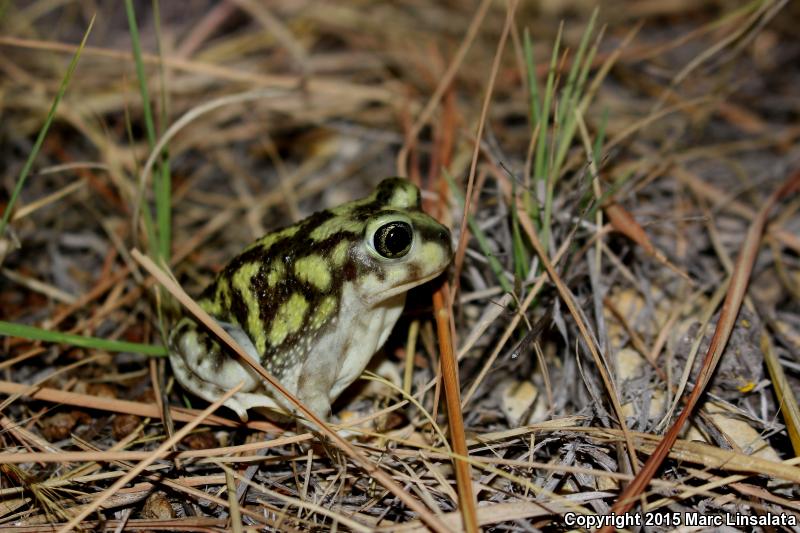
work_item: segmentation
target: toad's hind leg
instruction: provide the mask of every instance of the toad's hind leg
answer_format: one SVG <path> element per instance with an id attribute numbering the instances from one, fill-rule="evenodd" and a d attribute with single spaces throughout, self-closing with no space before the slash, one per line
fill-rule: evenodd
<path id="1" fill-rule="evenodd" d="M 227 392 L 219 386 L 202 379 L 191 370 L 186 364 L 181 354 L 171 349 L 169 355 L 174 375 L 183 388 L 202 399 L 212 403 L 217 400 Z M 224 402 L 223 405 L 236 413 L 242 422 L 248 422 L 247 408 L 239 402 L 239 393 Z"/>
<path id="2" fill-rule="evenodd" d="M 247 410 L 254 407 L 263 407 L 275 410 L 280 409 L 273 399 L 267 394 L 258 375 L 245 365 L 239 362 L 234 355 L 223 352 L 219 344 L 204 331 L 198 328 L 192 320 L 184 318 L 176 326 L 169 339 L 169 353 L 174 375 L 184 388 L 195 395 L 209 402 L 214 402 L 239 383 L 243 383 L 245 387 L 223 404 L 235 412 L 243 422 L 248 420 Z M 255 349 L 246 333 L 236 326 L 218 320 L 220 325 L 228 331 L 245 350 L 251 359 L 256 359 Z"/>

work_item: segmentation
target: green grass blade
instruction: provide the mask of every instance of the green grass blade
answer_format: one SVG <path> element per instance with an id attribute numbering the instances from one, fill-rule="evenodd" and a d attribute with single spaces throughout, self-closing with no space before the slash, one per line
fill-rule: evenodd
<path id="1" fill-rule="evenodd" d="M 599 43 L 595 44 L 589 51 L 588 56 L 584 59 L 589 40 L 593 32 L 598 10 L 595 9 L 582 36 L 576 56 L 571 68 L 567 83 L 562 94 L 558 113 L 559 123 L 563 126 L 558 140 L 551 178 L 554 182 L 559 179 L 562 166 L 568 151 L 573 141 L 577 125 L 574 112 L 581 99 L 581 94 Z"/>
<path id="2" fill-rule="evenodd" d="M 521 283 L 527 278 L 529 273 L 530 257 L 524 243 L 520 228 L 518 212 L 515 206 L 518 190 L 517 182 L 512 178 L 512 205 L 510 206 L 512 218 L 512 246 L 515 280 L 515 287 L 520 294 L 521 290 Z"/>
<path id="3" fill-rule="evenodd" d="M 162 259 L 168 263 L 171 255 L 171 201 L 171 178 L 168 154 L 165 150 L 160 166 L 160 173 L 155 184 L 157 220 L 159 235 L 159 249 Z M 159 65 L 160 91 L 160 125 L 167 124 L 167 93 L 165 84 L 164 63 L 162 60 Z M 163 58 L 160 18 L 159 0 L 152 0 L 154 21 L 156 29 L 156 39 L 159 56 Z"/>
<path id="4" fill-rule="evenodd" d="M 556 72 L 561 39 L 563 30 L 563 22 L 559 27 L 559 29 L 556 40 L 553 47 L 543 100 L 539 134 L 534 168 L 535 167 L 534 178 L 543 181 L 547 179 L 548 171 L 548 158 L 547 151 L 549 118 L 555 85 Z"/>
<path id="5" fill-rule="evenodd" d="M 595 8 L 583 34 L 569 72 L 568 77 L 561 96 L 561 104 L 559 107 L 559 120 L 562 124 L 566 122 L 568 117 L 573 115 L 572 111 L 580 93 L 582 84 L 579 80 L 585 81 L 591 61 L 584 63 L 584 59 L 590 36 L 592 35 L 598 12 L 598 8 Z"/>
<path id="6" fill-rule="evenodd" d="M 145 127 L 148 143 L 151 148 L 156 144 L 156 133 L 150 104 L 149 93 L 147 86 L 147 80 L 145 75 L 138 29 L 132 0 L 125 0 L 125 4 L 129 27 L 136 71 L 139 84 L 139 89 L 143 102 L 143 108 Z"/>
<path id="7" fill-rule="evenodd" d="M 562 21 L 553 47 L 545 90 L 543 98 L 542 112 L 534 166 L 534 187 L 538 187 L 537 181 L 544 184 L 547 191 L 541 216 L 541 220 L 535 221 L 540 233 L 542 244 L 546 252 L 549 242 L 550 222 L 552 207 L 552 196 L 549 192 L 551 165 L 554 151 L 552 147 L 548 150 L 549 139 L 555 140 L 549 133 L 549 119 L 555 90 L 557 69 L 560 46 L 564 26 Z"/>
<path id="8" fill-rule="evenodd" d="M 35 327 L 3 321 L 0 321 L 0 335 L 10 336 L 42 341 L 66 344 L 78 347 L 96 349 L 114 352 L 131 352 L 154 356 L 165 356 L 167 352 L 166 348 L 162 346 L 144 344 L 122 341 L 110 340 L 60 332 L 47 330 Z"/>
<path id="9" fill-rule="evenodd" d="M 72 58 L 65 75 L 62 80 L 57 93 L 54 99 L 45 121 L 39 133 L 31 151 L 26 161 L 21 170 L 10 199 L 4 212 L 2 220 L 0 220 L 0 238 L 2 236 L 10 218 L 14 205 L 29 174 L 34 161 L 38 154 L 55 117 L 58 106 L 64 95 L 76 68 L 78 61 L 87 41 L 93 26 L 95 20 L 95 16 L 93 16 L 83 36 L 81 43 Z"/>
<path id="10" fill-rule="evenodd" d="M 524 36 L 524 57 L 529 89 L 531 124 L 531 135 L 537 135 L 537 138 L 532 140 L 534 147 L 538 146 L 538 135 L 544 134 L 541 128 L 537 129 L 537 125 L 541 120 L 541 111 L 539 99 L 539 93 L 536 68 L 529 31 L 526 29 Z M 535 176 L 525 176 L 527 188 L 523 191 L 523 200 L 526 212 L 533 222 L 536 228 L 539 224 L 539 210 L 538 197 L 535 202 L 532 199 L 531 182 Z"/>
<path id="11" fill-rule="evenodd" d="M 168 157 L 165 152 L 159 162 L 159 170 L 155 173 L 154 186 L 156 205 L 156 220 L 158 231 L 156 240 L 151 234 L 151 242 L 156 243 L 158 256 L 165 261 L 169 260 L 171 245 L 171 179 L 169 171 Z M 149 147 L 153 148 L 157 141 L 152 109 L 144 66 L 138 29 L 132 0 L 126 0 L 125 4 L 136 70 L 143 107 L 145 129 Z"/>
<path id="12" fill-rule="evenodd" d="M 589 73 L 592 67 L 599 48 L 600 42 L 604 34 L 604 27 L 598 34 L 594 45 L 590 48 L 587 56 L 582 65 L 579 77 L 576 84 L 575 103 L 576 107 L 580 105 L 583 98 Z M 594 26 L 594 19 L 592 19 L 588 27 L 586 35 L 589 35 Z"/>
<path id="13" fill-rule="evenodd" d="M 536 71 L 536 65 L 534 60 L 532 46 L 529 32 L 526 28 L 524 35 L 524 55 L 528 80 L 530 96 L 531 112 L 532 130 L 541 119 L 542 112 L 539 101 L 539 92 Z"/>
<path id="14" fill-rule="evenodd" d="M 609 113 L 608 107 L 605 107 L 601 118 L 593 148 L 593 157 L 598 169 L 602 166 L 602 148 L 604 144 L 606 135 Z"/>

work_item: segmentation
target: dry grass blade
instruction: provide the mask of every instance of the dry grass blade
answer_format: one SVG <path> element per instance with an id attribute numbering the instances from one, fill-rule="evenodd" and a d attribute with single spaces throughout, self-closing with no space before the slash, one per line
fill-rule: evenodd
<path id="1" fill-rule="evenodd" d="M 716 208 L 753 220 L 758 215 L 754 210 L 740 201 L 732 198 L 723 191 L 706 182 L 698 176 L 679 166 L 672 167 L 672 171 L 678 179 L 689 187 L 694 193 L 710 202 Z M 767 229 L 768 234 L 774 237 L 784 245 L 800 254 L 800 237 L 784 228 L 771 225 Z"/>
<path id="2" fill-rule="evenodd" d="M 750 226 L 735 265 L 727 295 L 723 304 L 720 316 L 694 388 L 688 397 L 681 413 L 649 458 L 638 475 L 622 493 L 612 508 L 612 512 L 622 514 L 629 510 L 650 481 L 668 454 L 683 426 L 691 414 L 713 373 L 725 348 L 744 298 L 753 266 L 770 211 L 778 200 L 800 188 L 800 173 L 794 173 L 776 190 L 768 198 Z M 611 532 L 611 527 L 605 527 L 600 531 L 607 533 Z"/>
<path id="3" fill-rule="evenodd" d="M 113 483 L 108 489 L 95 499 L 58 531 L 58 533 L 67 533 L 72 530 L 86 517 L 97 509 L 130 481 L 142 472 L 175 444 L 181 441 L 187 435 L 240 389 L 244 385 L 240 383 L 228 391 L 204 410 L 193 420 L 185 425 L 170 438 L 163 442 L 155 451 L 151 452 L 150 456 L 139 463 L 126 474 Z"/>
<path id="4" fill-rule="evenodd" d="M 226 487 L 228 499 L 228 504 L 230 512 L 229 522 L 231 530 L 235 533 L 242 533 L 243 529 L 242 526 L 241 515 L 233 473 L 230 469 L 219 465 L 225 472 Z"/>
<path id="5" fill-rule="evenodd" d="M 117 531 L 121 531 L 125 528 L 132 531 L 179 531 L 185 533 L 197 532 L 204 533 L 211 531 L 219 531 L 225 524 L 225 520 L 214 518 L 192 517 L 188 519 L 184 518 L 178 519 L 146 519 L 87 521 L 83 523 L 86 531 L 98 531 L 102 530 L 109 531 L 113 528 Z M 3 533 L 57 533 L 57 525 L 49 525 L 37 524 L 28 526 L 3 526 Z"/>
<path id="6" fill-rule="evenodd" d="M 724 468 L 731 471 L 765 475 L 777 479 L 796 483 L 800 482 L 800 470 L 797 466 L 800 462 L 800 458 L 796 457 L 785 461 L 779 461 L 764 459 L 754 455 L 749 455 L 739 451 L 724 449 L 702 442 L 677 439 L 668 455 L 674 459 L 693 463 L 714 469 L 719 468 Z M 572 427 L 564 430 L 587 433 L 594 439 L 615 441 L 619 441 L 622 437 L 622 432 L 616 429 L 593 427 Z M 662 441 L 660 437 L 648 433 L 630 432 L 640 449 L 647 454 L 653 453 Z"/>
<path id="7" fill-rule="evenodd" d="M 69 195 L 83 188 L 86 184 L 86 179 L 81 178 L 45 197 L 20 207 L 15 211 L 12 217 L 12 221 L 18 221 L 30 215 L 31 213 L 55 203 Z M 46 172 L 40 172 L 39 175 L 44 175 Z"/>
<path id="8" fill-rule="evenodd" d="M 447 532 L 445 525 L 418 501 L 406 492 L 385 472 L 378 467 L 310 410 L 284 387 L 260 365 L 255 363 L 224 329 L 190 298 L 177 283 L 170 278 L 149 258 L 134 248 L 132 252 L 133 257 L 197 318 L 228 346 L 248 365 L 281 394 L 343 452 L 411 509 L 418 513 L 425 523 L 435 531 Z"/>
<path id="9" fill-rule="evenodd" d="M 152 452 L 148 451 L 130 451 L 70 452 L 61 451 L 57 452 L 25 453 L 14 453 L 0 454 L 0 464 L 13 464 L 37 462 L 48 463 L 90 461 L 126 461 L 141 460 L 150 456 Z M 162 454 L 160 458 L 174 457 L 179 459 L 202 458 L 208 462 L 224 462 L 220 457 L 227 454 L 240 453 L 251 451 L 258 451 L 290 445 L 312 440 L 314 436 L 310 433 L 291 436 L 248 444 L 203 450 L 189 450 L 176 453 L 170 450 Z M 236 462 L 227 457 L 224 461 Z M 257 456 L 257 460 L 263 460 L 263 456 Z M 4 494 L 0 490 L 0 495 Z"/>
<path id="10" fill-rule="evenodd" d="M 301 83 L 302 77 L 290 75 L 273 75 L 254 73 L 209 63 L 195 61 L 174 57 L 161 57 L 151 54 L 142 54 L 142 59 L 145 64 L 161 65 L 178 70 L 233 82 L 245 82 L 258 86 L 279 89 L 296 89 Z M 320 96 L 330 98 L 359 99 L 381 101 L 390 101 L 397 97 L 393 93 L 380 87 L 320 79 L 314 79 L 305 84 L 305 88 L 311 93 L 319 93 Z M 0 36 L 0 45 L 12 46 L 27 49 L 72 54 L 78 50 L 78 46 L 64 43 L 6 36 Z M 133 62 L 133 54 L 126 52 L 90 46 L 83 48 L 82 54 L 88 57 L 97 57 L 117 61 Z"/>
<path id="11" fill-rule="evenodd" d="M 38 292 L 56 301 L 67 304 L 74 304 L 76 299 L 74 296 L 47 283 L 29 277 L 6 268 L 0 268 L 0 274 L 6 278 L 35 292 Z"/>
<path id="12" fill-rule="evenodd" d="M 0 393 L 4 394 L 25 396 L 38 400 L 117 413 L 121 413 L 157 419 L 161 419 L 161 412 L 155 404 L 95 396 L 65 391 L 53 388 L 36 386 L 35 387 L 6 381 L 0 381 Z M 186 409 L 173 407 L 170 414 L 174 420 L 188 422 L 195 418 L 198 412 Z M 225 427 L 240 427 L 242 423 L 218 416 L 213 415 L 206 419 L 207 424 Z M 255 429 L 266 431 L 277 431 L 277 426 L 261 421 L 249 421 L 245 426 Z"/>

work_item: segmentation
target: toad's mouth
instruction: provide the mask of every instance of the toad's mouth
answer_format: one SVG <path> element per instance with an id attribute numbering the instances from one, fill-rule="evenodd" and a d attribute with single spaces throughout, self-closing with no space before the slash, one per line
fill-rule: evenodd
<path id="1" fill-rule="evenodd" d="M 397 286 L 374 295 L 371 297 L 364 297 L 363 300 L 368 306 L 376 305 L 391 298 L 407 291 L 417 286 L 423 285 L 439 276 L 444 270 L 434 272 L 426 276 Z"/>

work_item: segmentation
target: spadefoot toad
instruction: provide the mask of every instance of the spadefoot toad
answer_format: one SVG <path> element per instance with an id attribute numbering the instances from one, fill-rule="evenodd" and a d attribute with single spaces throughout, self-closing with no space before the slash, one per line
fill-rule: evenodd
<path id="1" fill-rule="evenodd" d="M 382 346 L 401 313 L 408 290 L 438 276 L 448 265 L 453 254 L 449 230 L 421 210 L 420 191 L 411 182 L 397 177 L 382 180 L 371 196 L 316 213 L 293 225 L 263 236 L 230 261 L 200 296 L 198 304 L 221 324 L 253 358 L 318 415 L 327 419 L 334 399 L 361 374 L 373 354 Z M 246 421 L 248 408 L 259 407 L 291 411 L 286 401 L 228 349 L 222 348 L 215 337 L 191 317 L 184 315 L 176 322 L 169 335 L 170 359 L 175 376 L 185 389 L 210 402 L 241 381 L 246 386 L 224 404 Z"/>

